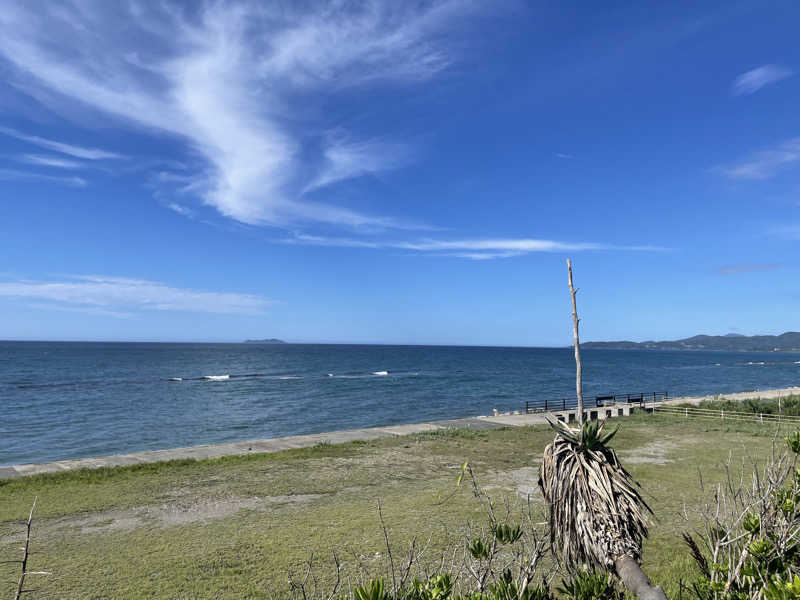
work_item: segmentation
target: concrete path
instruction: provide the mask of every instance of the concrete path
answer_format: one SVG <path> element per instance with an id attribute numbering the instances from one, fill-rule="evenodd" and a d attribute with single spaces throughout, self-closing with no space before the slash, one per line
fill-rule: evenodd
<path id="1" fill-rule="evenodd" d="M 17 465 L 0 467 L 0 479 L 5 479 L 42 473 L 53 473 L 85 468 L 110 467 L 184 459 L 201 459 L 257 453 L 275 452 L 288 449 L 310 447 L 320 443 L 342 443 L 386 437 L 401 436 L 449 428 L 493 429 L 502 427 L 547 424 L 547 419 L 573 421 L 577 412 L 574 408 L 566 411 L 526 414 L 502 414 L 495 416 L 455 419 L 422 423 L 359 429 L 249 441 L 122 454 L 103 457 Z M 593 418 L 602 418 L 624 416 L 639 408 L 639 404 L 618 404 L 608 407 L 598 408 L 587 405 L 586 412 Z M 755 397 L 772 398 L 800 393 L 800 386 L 784 389 L 725 394 L 725 399 L 742 400 Z M 687 398 L 676 398 L 668 400 L 669 404 L 687 403 L 698 404 L 704 400 L 713 399 L 713 396 Z"/>

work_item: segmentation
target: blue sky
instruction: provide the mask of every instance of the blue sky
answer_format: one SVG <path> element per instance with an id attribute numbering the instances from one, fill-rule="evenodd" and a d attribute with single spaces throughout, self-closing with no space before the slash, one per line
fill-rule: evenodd
<path id="1" fill-rule="evenodd" d="M 571 337 L 565 258 L 573 259 L 584 339 L 673 339 L 699 333 L 777 333 L 800 328 L 800 110 L 800 46 L 797 42 L 800 5 L 791 1 L 698 3 L 486 2 L 163 2 L 77 1 L 6 3 L 0 14 L 0 339 L 235 341 L 250 337 L 278 337 L 292 341 L 520 345 L 569 345 Z"/>

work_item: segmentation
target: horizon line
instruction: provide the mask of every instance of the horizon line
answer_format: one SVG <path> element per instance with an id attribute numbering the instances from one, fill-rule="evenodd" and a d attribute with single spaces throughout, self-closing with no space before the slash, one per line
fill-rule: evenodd
<path id="1" fill-rule="evenodd" d="M 542 348 L 553 349 L 572 348 L 572 345 L 533 345 L 511 344 L 478 344 L 456 343 L 408 343 L 374 342 L 307 341 L 298 342 L 282 341 L 276 343 L 267 343 L 250 342 L 246 340 L 236 341 L 186 341 L 164 340 L 101 340 L 96 339 L 78 340 L 68 339 L 64 340 L 44 339 L 0 339 L 0 344 L 5 343 L 93 343 L 126 344 L 223 344 L 276 346 L 289 345 L 328 345 L 371 346 L 411 346 L 468 347 L 503 348 Z"/>

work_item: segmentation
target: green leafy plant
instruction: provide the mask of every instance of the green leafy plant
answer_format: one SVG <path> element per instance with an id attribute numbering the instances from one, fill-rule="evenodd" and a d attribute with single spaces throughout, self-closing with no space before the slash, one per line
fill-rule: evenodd
<path id="1" fill-rule="evenodd" d="M 468 549 L 473 558 L 477 560 L 484 559 L 488 559 L 490 555 L 491 551 L 491 547 L 483 542 L 479 539 L 475 539 L 469 546 Z"/>
<path id="2" fill-rule="evenodd" d="M 372 579 L 366 585 L 356 587 L 353 591 L 353 593 L 355 600 L 390 600 L 390 597 L 385 590 L 384 580 L 381 578 L 376 579 Z"/>
<path id="3" fill-rule="evenodd" d="M 448 600 L 453 592 L 454 582 L 451 573 L 445 573 L 440 575 L 432 577 L 426 581 L 421 581 L 415 578 L 412 585 L 412 591 L 408 596 L 408 600 Z"/>
<path id="4" fill-rule="evenodd" d="M 624 595 L 611 574 L 606 571 L 589 570 L 576 573 L 570 578 L 562 582 L 559 591 L 570 600 L 622 600 Z"/>
<path id="5" fill-rule="evenodd" d="M 518 541 L 522 536 L 522 532 L 519 526 L 512 527 L 505 524 L 500 524 L 495 529 L 495 537 L 497 541 L 503 544 L 512 544 Z"/>
<path id="6" fill-rule="evenodd" d="M 790 450 L 796 454 L 800 453 L 800 430 L 796 430 L 785 438 Z"/>
<path id="7" fill-rule="evenodd" d="M 743 529 L 748 532 L 752 534 L 757 534 L 760 529 L 760 520 L 758 516 L 749 512 L 745 516 L 742 523 Z"/>
<path id="8" fill-rule="evenodd" d="M 543 586 L 527 586 L 521 591 L 514 580 L 510 570 L 505 570 L 496 581 L 489 588 L 488 600 L 551 600 L 551 596 L 549 590 Z"/>

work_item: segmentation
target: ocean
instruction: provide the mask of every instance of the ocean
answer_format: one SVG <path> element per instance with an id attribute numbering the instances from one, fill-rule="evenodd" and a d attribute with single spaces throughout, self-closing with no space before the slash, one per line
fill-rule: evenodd
<path id="1" fill-rule="evenodd" d="M 203 344 L 0 342 L 0 465 L 79 458 L 129 452 L 491 414 L 493 410 L 522 410 L 526 400 L 574 399 L 574 359 L 572 349 L 420 346 Z M 615 350 L 583 350 L 582 355 L 586 397 L 611 393 L 668 392 L 670 396 L 700 395 L 785 387 L 800 384 L 800 354 Z"/>

